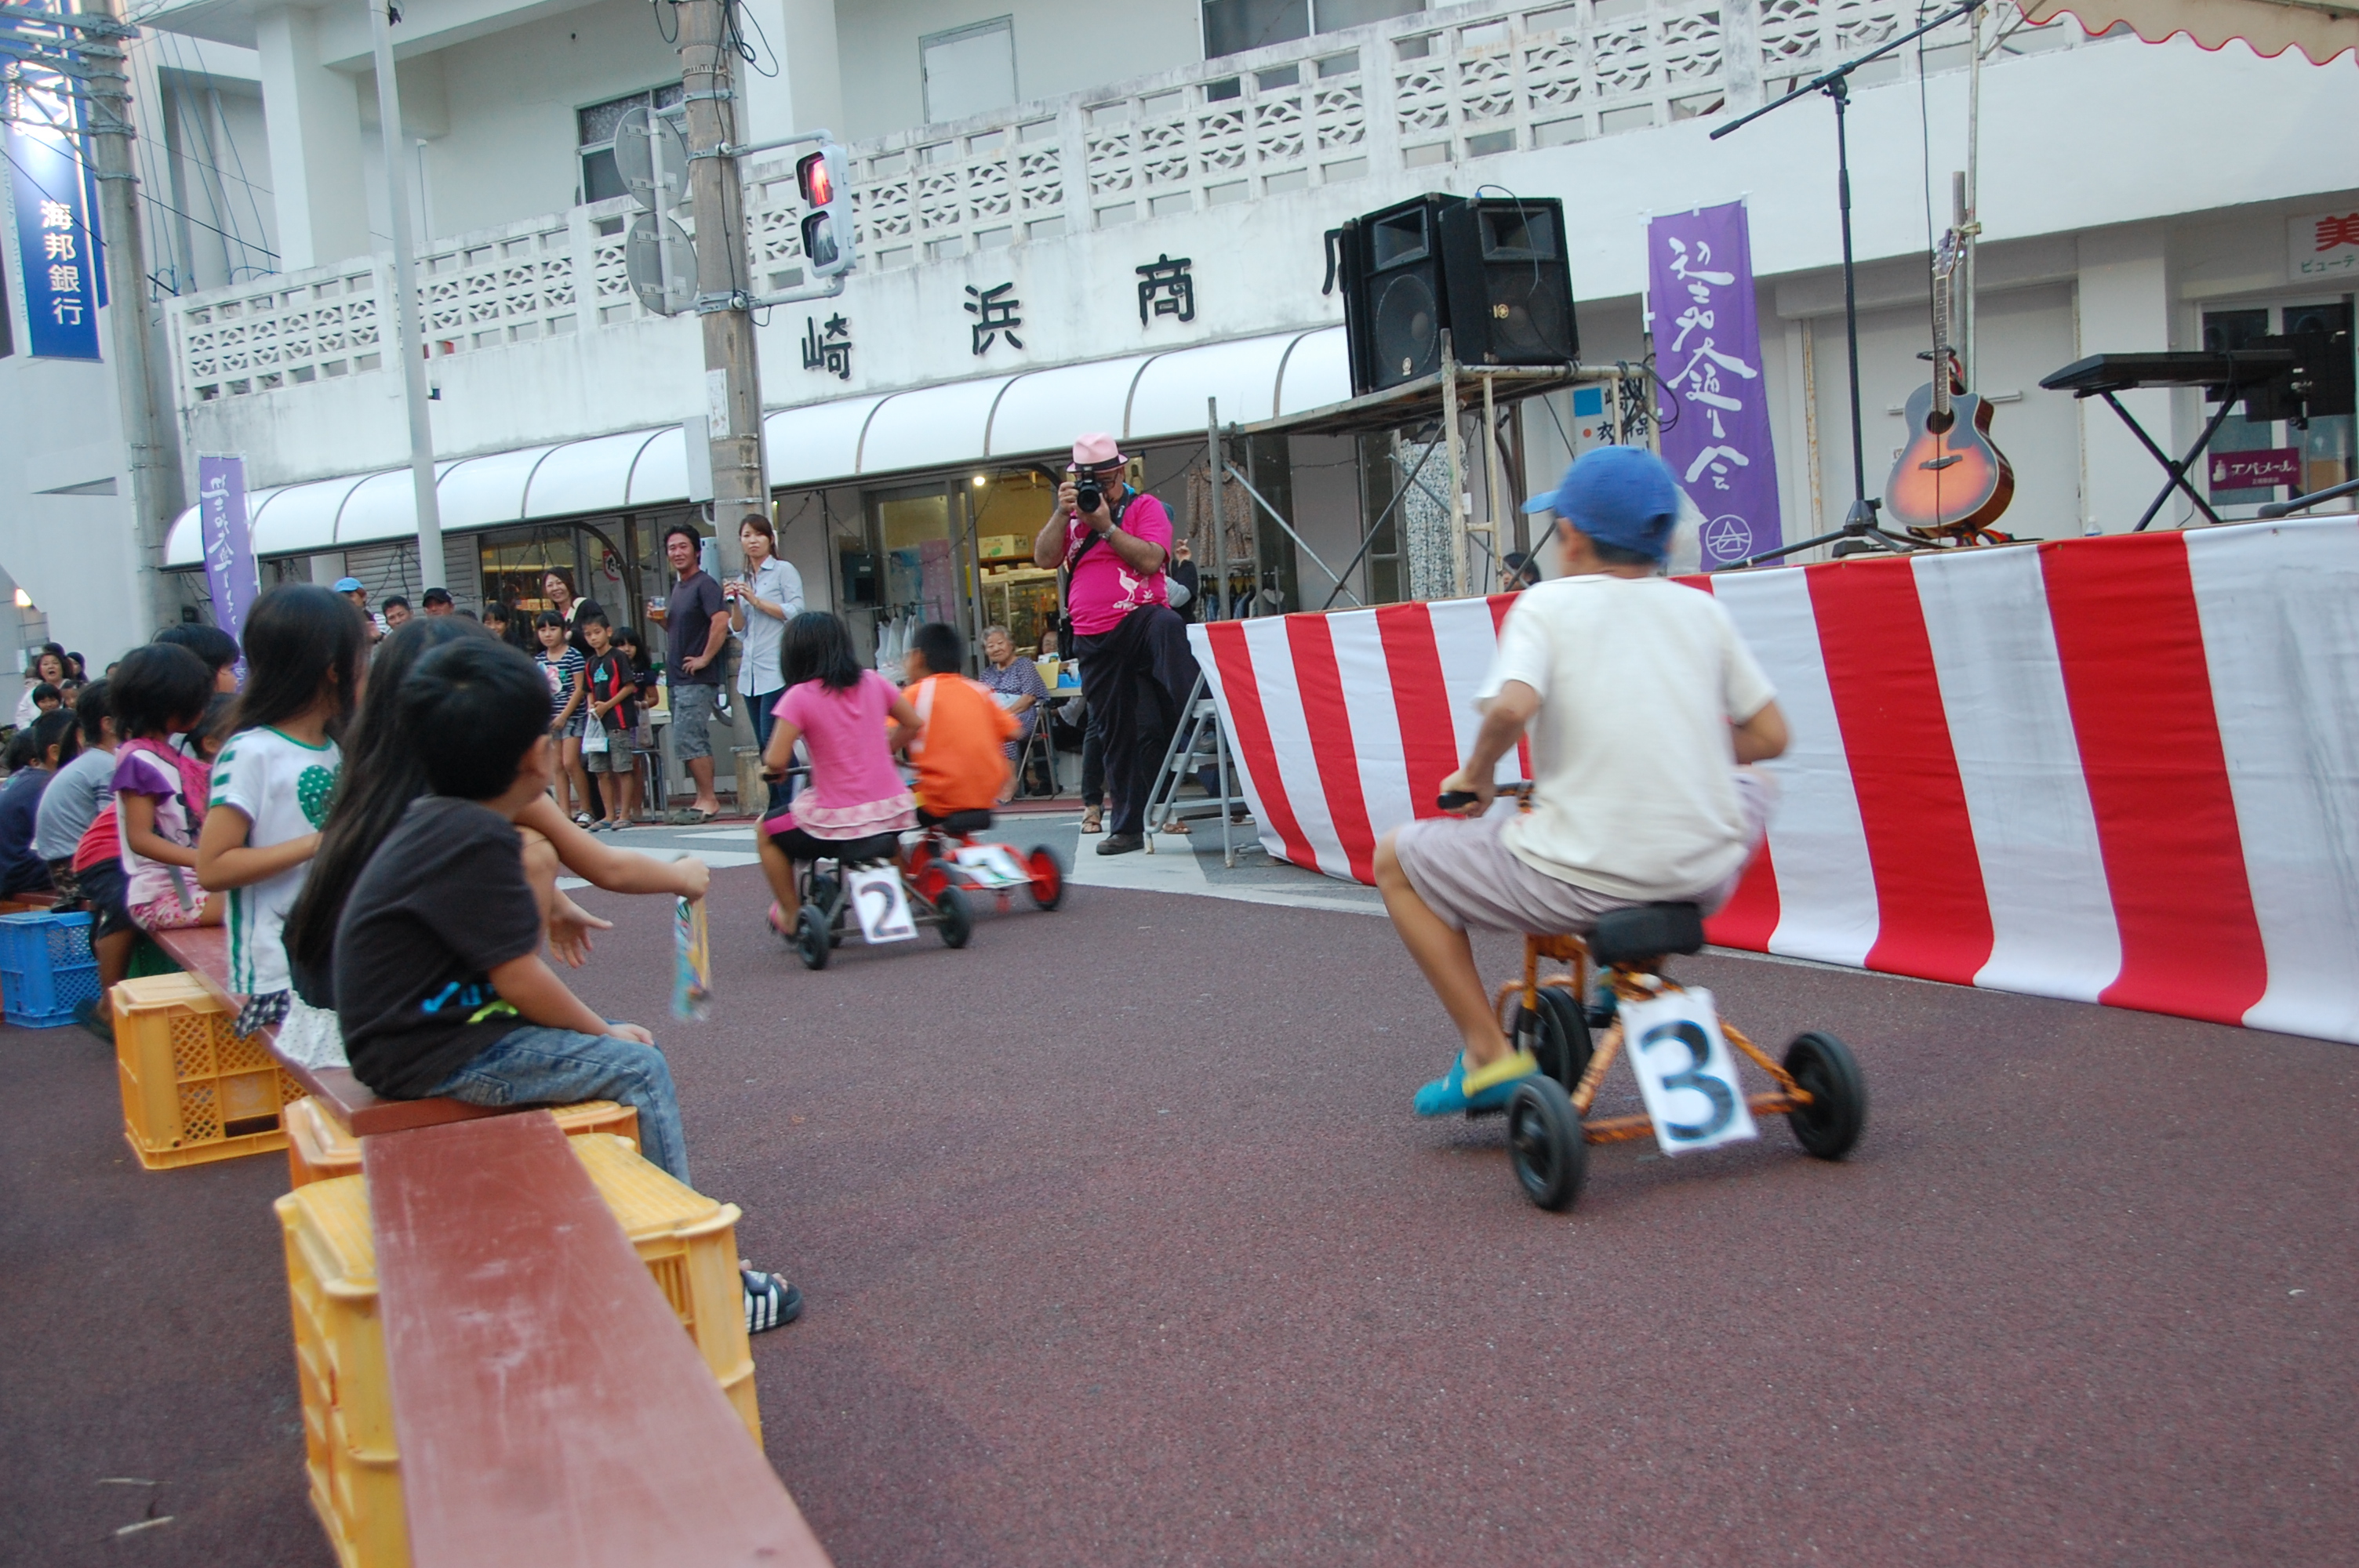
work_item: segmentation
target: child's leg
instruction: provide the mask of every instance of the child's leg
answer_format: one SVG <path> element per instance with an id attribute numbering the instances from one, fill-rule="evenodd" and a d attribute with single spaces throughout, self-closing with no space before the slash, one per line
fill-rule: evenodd
<path id="1" fill-rule="evenodd" d="M 794 864 L 767 830 L 767 822 L 756 824 L 756 836 L 761 868 L 772 889 L 779 909 L 790 917 L 800 899 L 796 886 Z"/>
<path id="2" fill-rule="evenodd" d="M 565 773 L 571 780 L 575 797 L 574 814 L 586 813 L 592 805 L 592 795 L 584 763 L 580 736 L 574 735 L 562 740 L 561 746 Z"/>
<path id="3" fill-rule="evenodd" d="M 684 1184 L 690 1183 L 676 1092 L 661 1050 L 626 1039 L 527 1025 L 506 1034 L 431 1092 L 482 1106 L 565 1105 L 603 1098 L 632 1106 L 638 1113 L 640 1150 L 646 1158 Z"/>
<path id="4" fill-rule="evenodd" d="M 100 993 L 93 1010 L 94 1016 L 101 1019 L 111 1019 L 111 999 L 114 987 L 126 978 L 129 962 L 139 934 L 136 930 L 125 928 L 97 937 L 92 943 L 100 985 Z"/>

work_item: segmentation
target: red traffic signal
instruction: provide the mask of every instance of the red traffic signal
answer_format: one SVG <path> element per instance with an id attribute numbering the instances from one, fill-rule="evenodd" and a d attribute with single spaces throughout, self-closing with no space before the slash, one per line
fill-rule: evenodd
<path id="1" fill-rule="evenodd" d="M 806 155 L 798 161 L 797 177 L 801 197 L 806 204 L 814 207 L 826 207 L 834 200 L 834 178 L 827 151 L 822 149 Z"/>
<path id="2" fill-rule="evenodd" d="M 848 271 L 854 265 L 853 218 L 848 155 L 841 146 L 824 142 L 819 149 L 804 156 L 797 162 L 797 178 L 800 192 L 810 211 L 799 225 L 805 254 L 814 276 L 832 276 Z"/>

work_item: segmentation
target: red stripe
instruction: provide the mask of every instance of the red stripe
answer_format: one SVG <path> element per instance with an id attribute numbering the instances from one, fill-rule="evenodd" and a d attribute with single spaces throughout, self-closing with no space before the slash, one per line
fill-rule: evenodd
<path id="1" fill-rule="evenodd" d="M 1372 886 L 1375 840 L 1357 765 L 1357 754 L 1328 619 L 1323 615 L 1297 614 L 1286 618 L 1289 646 L 1310 745 L 1331 818 L 1354 880 Z"/>
<path id="2" fill-rule="evenodd" d="M 1379 607 L 1375 613 L 1393 688 L 1413 816 L 1421 818 L 1440 815 L 1436 802 L 1440 783 L 1459 766 L 1451 707 L 1430 616 L 1422 602 Z"/>
<path id="3" fill-rule="evenodd" d="M 1805 568 L 1822 654 L 1864 832 L 1879 906 L 1879 933 L 1864 963 L 1870 968 L 1970 985 L 1990 957 L 1995 938 L 1987 895 L 1912 568 L 1901 558 Z"/>
<path id="4" fill-rule="evenodd" d="M 1770 845 L 1765 836 L 1730 902 L 1706 922 L 1708 939 L 1719 946 L 1765 952 L 1783 914 Z M 1711 578 L 1701 575 L 1673 579 L 1709 594 L 1713 592 Z"/>
<path id="5" fill-rule="evenodd" d="M 1503 627 L 1508 612 L 1515 601 L 1516 595 L 1502 593 L 1489 596 L 1486 601 L 1491 613 L 1495 639 Z M 1517 741 L 1517 755 L 1521 779 L 1531 780 L 1533 774 L 1527 730 Z"/>
<path id="6" fill-rule="evenodd" d="M 1238 759 L 1255 784 L 1264 818 L 1278 835 L 1289 862 L 1315 871 L 1319 863 L 1292 810 L 1277 763 L 1266 715 L 1263 708 L 1243 622 L 1217 622 L 1207 628 L 1207 639 L 1216 661 Z"/>
<path id="7" fill-rule="evenodd" d="M 2236 1023 L 2267 989 L 2267 960 L 2254 911 L 2183 538 L 2169 533 L 2039 546 L 2055 637 L 2122 944 L 2121 973 L 2099 998 L 2108 1003 Z"/>

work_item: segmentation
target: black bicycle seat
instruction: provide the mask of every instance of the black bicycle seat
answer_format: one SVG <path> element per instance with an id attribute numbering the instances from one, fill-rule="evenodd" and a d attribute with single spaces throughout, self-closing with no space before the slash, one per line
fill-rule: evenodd
<path id="1" fill-rule="evenodd" d="M 833 848 L 832 857 L 842 868 L 855 869 L 891 861 L 897 857 L 899 847 L 898 834 L 888 832 L 842 843 Z"/>
<path id="2" fill-rule="evenodd" d="M 1591 956 L 1599 965 L 1643 964 L 1671 954 L 1691 954 L 1701 948 L 1705 940 L 1699 906 L 1691 903 L 1658 903 L 1614 911 L 1600 917 L 1586 941 Z"/>
<path id="3" fill-rule="evenodd" d="M 994 813 L 987 809 L 973 809 L 954 812 L 940 819 L 937 826 L 939 830 L 950 836 L 962 837 L 990 828 L 995 821 Z"/>

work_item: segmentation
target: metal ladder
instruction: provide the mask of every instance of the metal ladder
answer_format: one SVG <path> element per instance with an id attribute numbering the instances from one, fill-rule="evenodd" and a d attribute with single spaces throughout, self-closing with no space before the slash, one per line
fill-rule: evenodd
<path id="1" fill-rule="evenodd" d="M 1168 830 L 1169 823 L 1217 816 L 1221 823 L 1224 868 L 1235 866 L 1234 808 L 1251 809 L 1242 792 L 1242 780 L 1219 719 L 1216 704 L 1207 694 L 1207 680 L 1200 671 L 1184 708 L 1184 715 L 1155 777 L 1145 815 L 1147 852 L 1155 852 L 1155 834 Z M 1180 798 L 1178 791 L 1206 765 L 1215 765 L 1220 787 L 1217 795 Z"/>

